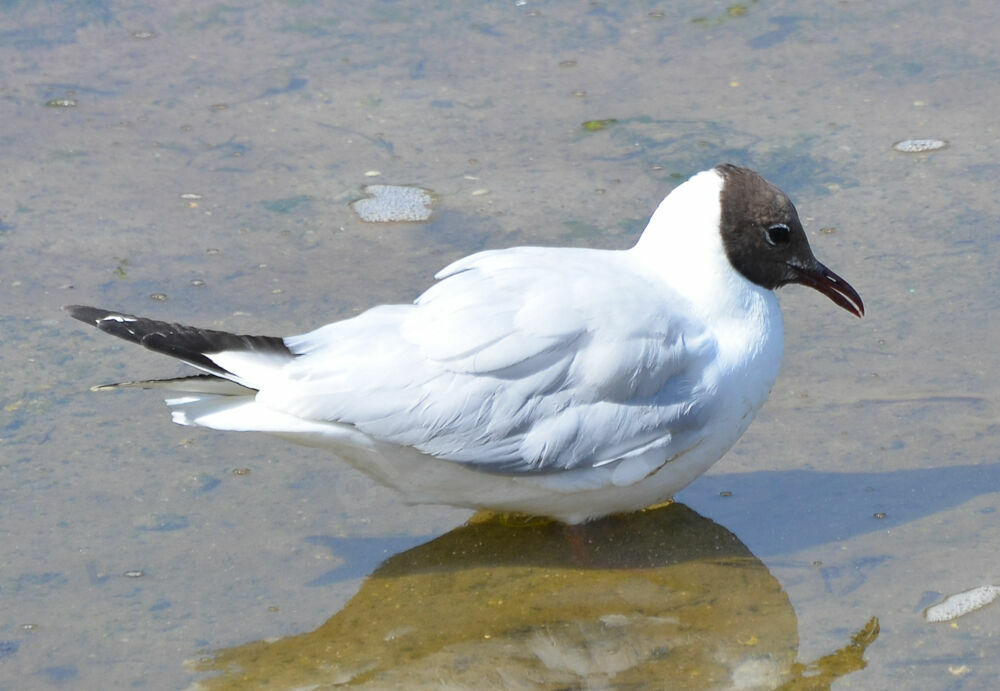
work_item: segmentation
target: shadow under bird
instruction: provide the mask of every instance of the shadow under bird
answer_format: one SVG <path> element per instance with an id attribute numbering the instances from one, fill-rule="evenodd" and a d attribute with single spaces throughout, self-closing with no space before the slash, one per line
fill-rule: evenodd
<path id="1" fill-rule="evenodd" d="M 714 464 L 742 435 L 771 392 L 783 353 L 783 323 L 774 289 L 792 282 L 810 286 L 860 318 L 865 309 L 854 288 L 814 257 L 794 206 L 783 192 L 749 169 L 723 164 L 694 176 L 665 197 L 634 247 L 624 250 L 524 247 L 481 252 L 456 261 L 435 275 L 438 281 L 411 304 L 377 306 L 355 317 L 286 338 L 242 335 L 191 327 L 85 306 L 66 307 L 72 316 L 109 333 L 179 359 L 204 372 L 198 376 L 110 385 L 164 389 L 174 422 L 223 430 L 259 431 L 327 450 L 416 503 L 435 503 L 548 516 L 573 524 L 666 501 Z"/>

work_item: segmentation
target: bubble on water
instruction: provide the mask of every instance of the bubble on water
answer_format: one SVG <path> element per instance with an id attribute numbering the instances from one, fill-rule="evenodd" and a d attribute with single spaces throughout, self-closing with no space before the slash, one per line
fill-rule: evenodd
<path id="1" fill-rule="evenodd" d="M 945 140 L 929 139 L 907 139 L 894 143 L 893 148 L 897 151 L 908 153 L 918 153 L 938 150 L 944 148 L 947 144 Z"/>
<path id="2" fill-rule="evenodd" d="M 351 203 L 353 209 L 364 222 L 382 222 L 405 221 L 412 222 L 425 221 L 430 217 L 433 198 L 431 191 L 419 187 L 388 185 L 368 185 L 363 188 L 363 192 L 370 196 Z"/>

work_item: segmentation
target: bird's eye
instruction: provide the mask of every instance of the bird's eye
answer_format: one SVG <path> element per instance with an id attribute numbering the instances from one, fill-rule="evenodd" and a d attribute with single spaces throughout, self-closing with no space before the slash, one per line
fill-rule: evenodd
<path id="1" fill-rule="evenodd" d="M 773 246 L 786 245 L 790 240 L 790 230 L 787 225 L 779 223 L 769 226 L 765 231 L 765 240 L 769 245 Z"/>

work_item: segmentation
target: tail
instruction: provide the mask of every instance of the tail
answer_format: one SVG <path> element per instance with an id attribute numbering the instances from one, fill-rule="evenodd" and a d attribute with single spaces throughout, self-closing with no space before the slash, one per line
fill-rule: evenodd
<path id="1" fill-rule="evenodd" d="M 294 357 L 280 337 L 240 335 L 148 319 L 132 315 L 85 306 L 64 306 L 73 318 L 92 325 L 105 332 L 143 346 L 150 350 L 180 359 L 215 376 L 237 382 L 250 388 L 259 388 L 252 383 L 254 372 L 262 366 L 273 366 Z"/>
<path id="2" fill-rule="evenodd" d="M 96 386 L 92 390 L 106 390 L 128 387 L 152 388 L 175 392 L 165 400 L 171 408 L 174 421 L 180 424 L 209 426 L 218 429 L 261 429 L 254 399 L 256 392 L 279 375 L 280 368 L 295 357 L 279 337 L 241 335 L 159 321 L 86 306 L 66 306 L 65 310 L 74 318 L 94 326 L 107 333 L 141 345 L 150 350 L 177 358 L 201 370 L 207 374 L 169 379 L 128 382 Z"/>

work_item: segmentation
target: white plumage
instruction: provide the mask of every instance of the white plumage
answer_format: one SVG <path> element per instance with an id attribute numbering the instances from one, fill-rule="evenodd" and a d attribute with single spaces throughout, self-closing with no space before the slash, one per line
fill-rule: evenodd
<path id="1" fill-rule="evenodd" d="M 239 385 L 227 390 L 171 384 L 185 393 L 167 398 L 175 422 L 227 430 L 262 431 L 329 450 L 414 501 L 548 515 L 573 523 L 666 500 L 717 461 L 745 430 L 767 397 L 778 372 L 782 351 L 782 318 L 775 295 L 732 268 L 720 230 L 720 199 L 727 177 L 720 168 L 699 174 L 675 190 L 659 207 L 636 246 L 624 251 L 528 247 L 482 252 L 455 262 L 437 274 L 438 281 L 411 305 L 377 306 L 356 317 L 283 339 L 284 347 L 255 348 L 247 336 L 248 347 L 196 348 L 205 361 L 147 341 L 132 331 L 131 315 L 87 313 L 87 321 L 177 357 Z M 168 341 L 172 335 L 159 328 L 155 336 Z M 209 340 L 214 332 L 187 330 Z"/>

